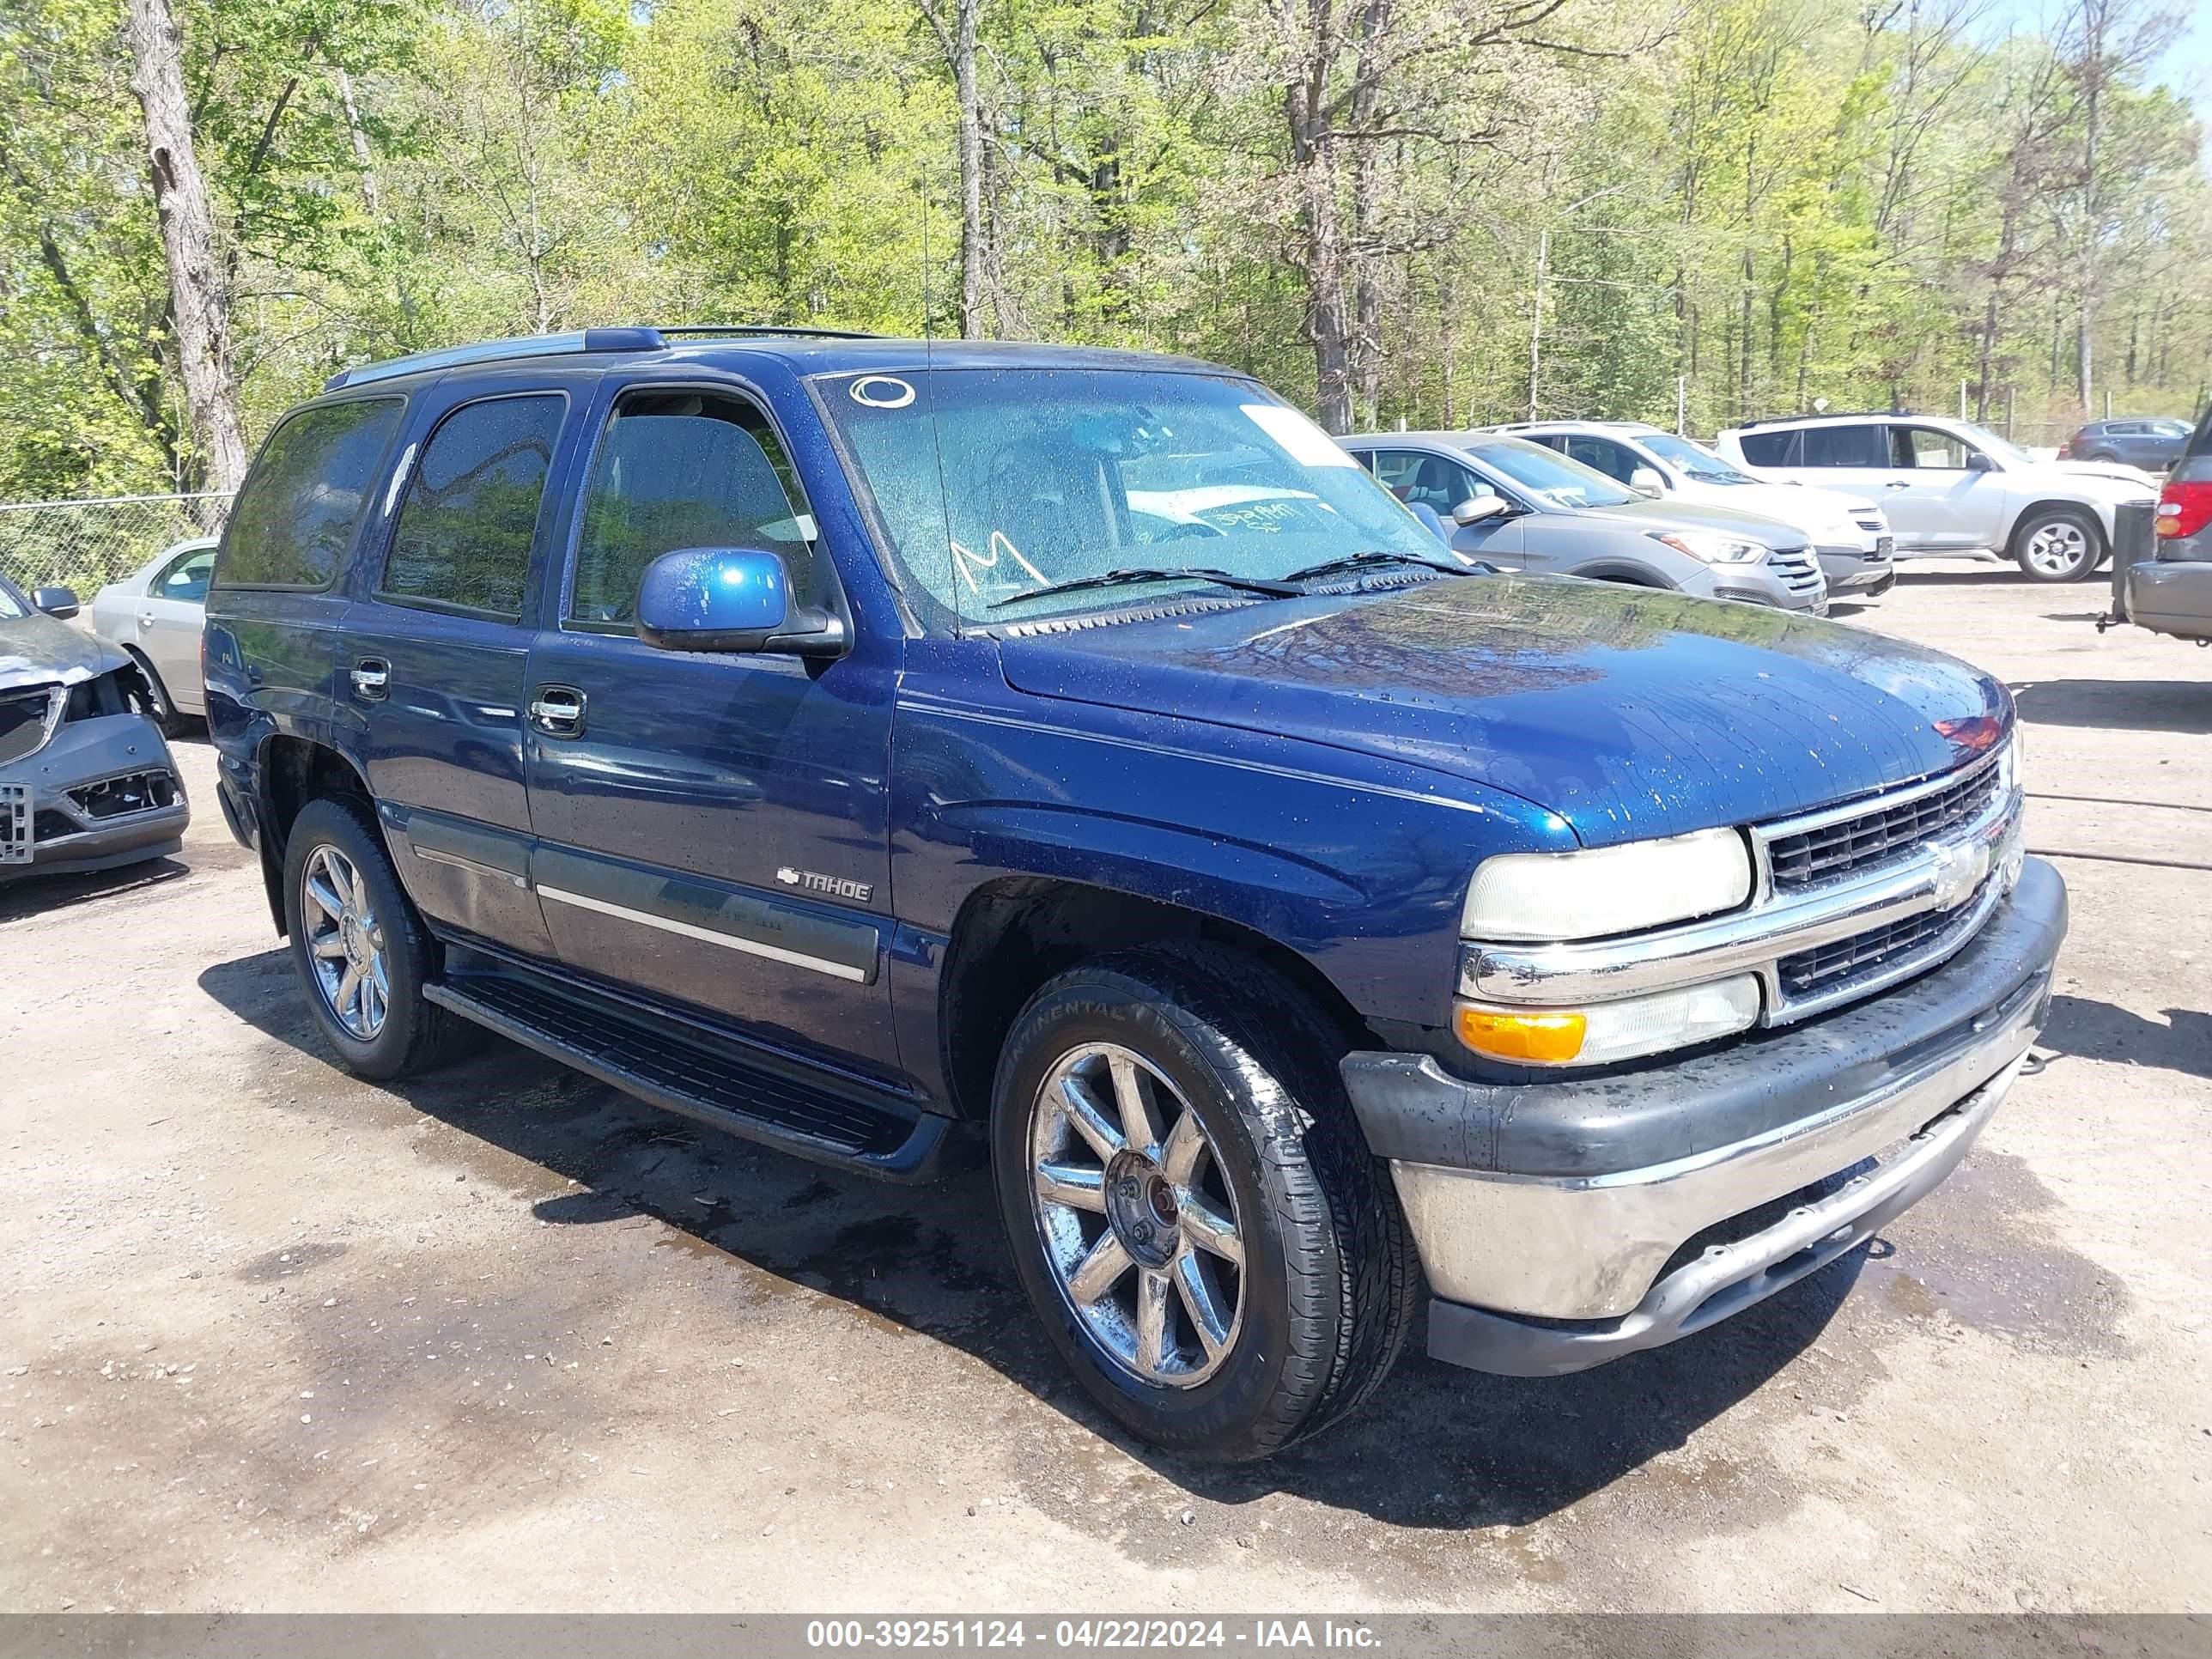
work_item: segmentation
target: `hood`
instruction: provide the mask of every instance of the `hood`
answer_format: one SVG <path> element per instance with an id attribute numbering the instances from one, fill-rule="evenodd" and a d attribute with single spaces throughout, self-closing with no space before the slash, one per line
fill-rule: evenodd
<path id="1" fill-rule="evenodd" d="M 1792 521 L 1784 521 L 1766 514 L 1671 496 L 1657 501 L 1643 500 L 1626 504 L 1579 509 L 1580 513 L 1629 522 L 1645 531 L 1692 529 L 1717 532 L 1760 544 L 1771 550 L 1804 547 L 1808 533 Z"/>
<path id="2" fill-rule="evenodd" d="M 0 690 L 55 681 L 75 684 L 124 665 L 130 660 L 119 649 L 74 626 L 35 611 L 21 618 L 0 619 Z"/>
<path id="3" fill-rule="evenodd" d="M 2123 463 L 2059 460 L 2043 464 L 2052 470 L 2068 476 L 2069 479 L 2094 479 L 2112 487 L 2107 491 L 2116 501 L 2132 499 L 2140 492 L 2157 493 L 2161 485 L 2153 476 L 2141 469 Z"/>
<path id="4" fill-rule="evenodd" d="M 1037 696 L 1136 709 L 1289 737 L 1425 767 L 1516 795 L 1559 814 L 1590 846 L 1784 817 L 1942 771 L 1985 750 L 2010 728 L 2012 702 L 2001 684 L 1958 660 L 1865 631 L 1759 607 L 1567 578 L 1478 577 L 1440 580 L 1376 595 L 1279 602 L 1000 641 L 1004 673 L 1012 687 Z"/>
<path id="5" fill-rule="evenodd" d="M 1729 501 L 1744 510 L 1792 525 L 1817 538 L 1826 536 L 1832 539 L 1839 532 L 1855 543 L 1863 534 L 1854 515 L 1873 516 L 1877 509 L 1873 502 L 1859 502 L 1834 492 L 1815 488 L 1763 483 L 1729 486 Z"/>

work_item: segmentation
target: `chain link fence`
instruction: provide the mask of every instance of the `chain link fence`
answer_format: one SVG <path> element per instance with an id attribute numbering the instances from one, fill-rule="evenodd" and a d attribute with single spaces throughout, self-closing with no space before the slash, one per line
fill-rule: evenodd
<path id="1" fill-rule="evenodd" d="M 46 584 L 70 586 L 87 600 L 100 587 L 132 572 L 175 542 L 219 533 L 232 499 L 227 493 L 204 493 L 0 505 L 0 571 L 27 591 Z"/>

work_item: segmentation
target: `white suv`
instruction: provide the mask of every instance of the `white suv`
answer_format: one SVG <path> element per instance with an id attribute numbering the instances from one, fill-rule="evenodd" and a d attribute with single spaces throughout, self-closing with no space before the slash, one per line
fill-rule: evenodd
<path id="1" fill-rule="evenodd" d="M 1880 507 L 1870 500 L 1828 489 L 1778 484 L 1755 477 L 1693 441 L 1647 423 L 1584 421 L 1514 422 L 1496 428 L 1565 453 L 1650 498 L 1727 507 L 1793 526 L 1806 536 L 1814 550 L 1832 596 L 1867 600 L 1887 591 L 1894 581 L 1892 532 Z"/>
<path id="2" fill-rule="evenodd" d="M 2087 577 L 2109 553 L 2118 505 L 2154 499 L 2156 488 L 2144 473 L 2117 463 L 2041 462 L 2002 437 L 1970 422 L 1938 416 L 1886 413 L 1792 418 L 1758 422 L 1723 432 L 1715 441 L 1721 453 L 1764 478 L 1820 485 L 1875 497 L 1887 514 L 1899 555 L 1989 552 L 2011 557 L 2033 580 L 2056 584 Z"/>

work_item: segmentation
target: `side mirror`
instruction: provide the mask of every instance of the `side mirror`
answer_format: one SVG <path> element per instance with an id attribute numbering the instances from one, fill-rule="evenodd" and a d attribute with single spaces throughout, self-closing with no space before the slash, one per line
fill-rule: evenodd
<path id="1" fill-rule="evenodd" d="M 1978 451 L 1968 451 L 1966 459 L 1966 470 L 1971 472 L 1986 472 L 1996 470 L 1994 461 L 1984 453 Z"/>
<path id="2" fill-rule="evenodd" d="M 1467 526 L 1504 514 L 1507 510 L 1507 502 L 1496 494 L 1468 498 L 1453 508 L 1451 518 L 1457 526 Z"/>
<path id="3" fill-rule="evenodd" d="M 1638 495 L 1649 498 L 1658 498 L 1664 494 L 1664 480 L 1654 468 L 1639 465 L 1632 470 L 1628 483 L 1630 489 Z"/>
<path id="4" fill-rule="evenodd" d="M 787 571 L 781 556 L 769 550 L 726 548 L 693 548 L 664 554 L 647 568 L 641 584 L 636 610 L 638 635 L 647 644 L 665 650 L 722 653 L 787 652 L 807 656 L 841 656 L 848 647 L 842 622 L 825 611 L 792 604 Z"/>
<path id="5" fill-rule="evenodd" d="M 80 602 L 76 592 L 65 586 L 49 586 L 37 588 L 32 596 L 33 606 L 41 612 L 65 620 L 76 617 L 80 611 Z"/>
<path id="6" fill-rule="evenodd" d="M 1443 520 L 1432 507 L 1425 502 L 1409 503 L 1408 511 L 1440 540 L 1449 541 L 1449 535 Z"/>

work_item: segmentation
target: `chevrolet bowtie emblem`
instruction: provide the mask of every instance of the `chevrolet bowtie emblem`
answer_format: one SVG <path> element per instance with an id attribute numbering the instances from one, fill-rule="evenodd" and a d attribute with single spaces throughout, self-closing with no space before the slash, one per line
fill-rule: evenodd
<path id="1" fill-rule="evenodd" d="M 1979 887 L 1990 867 L 1988 848 L 1978 843 L 1936 848 L 1931 876 L 1936 909 L 1948 911 L 1966 902 Z"/>

